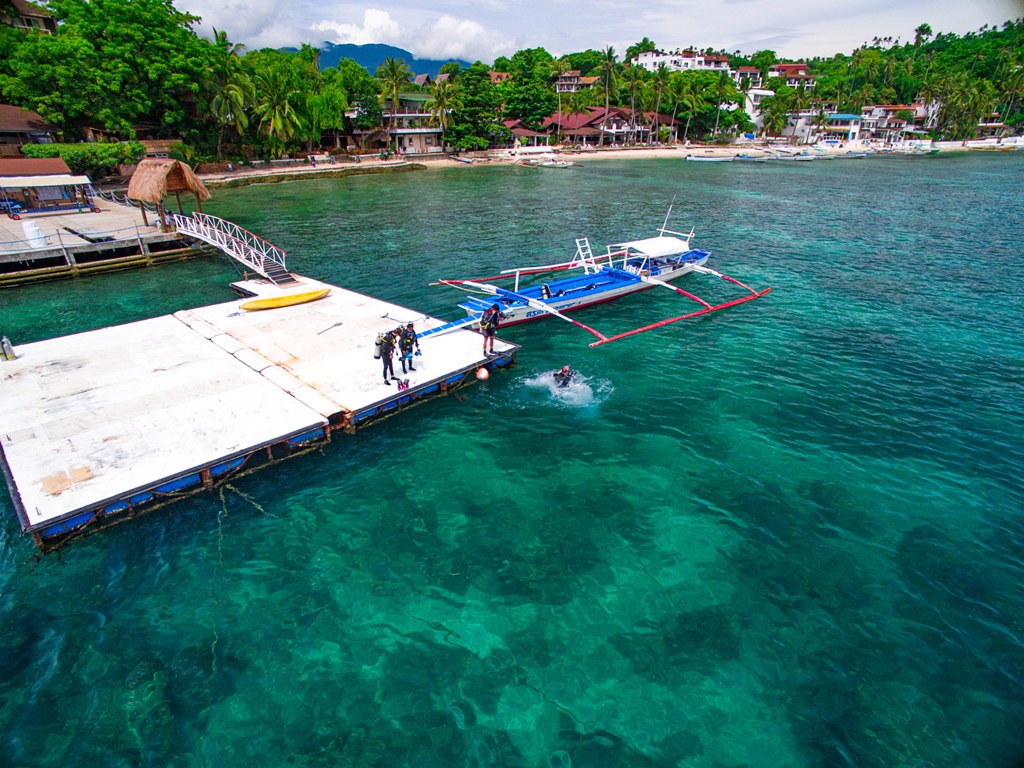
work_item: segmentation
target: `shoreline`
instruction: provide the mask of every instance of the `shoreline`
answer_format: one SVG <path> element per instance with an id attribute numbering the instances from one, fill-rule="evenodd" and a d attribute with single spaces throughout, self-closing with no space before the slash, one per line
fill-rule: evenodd
<path id="1" fill-rule="evenodd" d="M 784 149 L 788 153 L 808 153 L 830 159 L 853 153 L 886 156 L 907 154 L 887 148 L 852 142 L 841 146 L 796 145 L 753 143 L 746 145 L 707 145 L 699 144 L 649 147 L 570 149 L 557 146 L 494 150 L 468 154 L 459 160 L 447 154 L 432 156 L 416 156 L 395 160 L 381 160 L 375 156 L 362 158 L 359 162 L 329 163 L 313 166 L 307 162 L 281 167 L 258 167 L 244 166 L 233 171 L 196 174 L 211 189 L 240 187 L 255 184 L 396 172 L 406 172 L 437 168 L 471 167 L 485 165 L 520 165 L 532 156 L 550 154 L 571 161 L 638 159 L 685 159 L 688 155 L 723 158 L 740 156 L 765 157 Z M 1000 151 L 1011 152 L 1024 146 L 1023 141 L 1010 144 L 980 142 L 970 145 L 960 142 L 947 142 L 923 148 L 925 153 L 945 155 L 983 151 L 993 152 Z"/>

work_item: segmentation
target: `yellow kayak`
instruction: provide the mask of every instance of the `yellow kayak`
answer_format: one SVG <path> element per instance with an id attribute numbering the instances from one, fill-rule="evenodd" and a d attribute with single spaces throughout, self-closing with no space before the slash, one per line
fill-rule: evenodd
<path id="1" fill-rule="evenodd" d="M 240 309 L 248 311 L 264 310 L 305 303 L 317 300 L 329 294 L 331 288 L 323 288 L 308 291 L 251 299 L 240 304 Z"/>

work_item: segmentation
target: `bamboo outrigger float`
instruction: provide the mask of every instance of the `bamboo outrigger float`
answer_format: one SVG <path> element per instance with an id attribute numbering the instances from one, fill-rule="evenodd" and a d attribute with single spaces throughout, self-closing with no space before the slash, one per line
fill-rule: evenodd
<path id="1" fill-rule="evenodd" d="M 588 238 L 578 238 L 576 256 L 570 262 L 507 270 L 497 275 L 472 279 L 442 279 L 432 285 L 446 285 L 477 294 L 458 306 L 467 312 L 467 317 L 424 332 L 419 336 L 478 326 L 484 311 L 496 303 L 505 317 L 501 326 L 513 325 L 553 316 L 579 327 L 597 338 L 590 346 L 595 347 L 679 322 L 725 309 L 762 297 L 770 292 L 771 288 L 756 290 L 734 278 L 704 266 L 710 255 L 709 251 L 689 247 L 695 231 L 683 233 L 667 229 L 668 216 L 655 237 L 609 245 L 605 254 L 594 257 Z M 701 305 L 698 309 L 613 335 L 607 335 L 570 317 L 566 313 L 653 287 L 665 288 Z M 691 272 L 719 277 L 747 291 L 747 295 L 714 305 L 687 291 L 672 285 L 668 282 Z M 526 286 L 520 286 L 521 277 L 575 270 L 572 276 Z M 510 289 L 491 284 L 502 279 L 514 279 L 514 286 Z"/>

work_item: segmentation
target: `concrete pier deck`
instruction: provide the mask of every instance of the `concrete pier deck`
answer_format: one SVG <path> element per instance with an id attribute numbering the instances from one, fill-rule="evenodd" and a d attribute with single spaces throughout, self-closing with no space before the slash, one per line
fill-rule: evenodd
<path id="1" fill-rule="evenodd" d="M 406 391 L 383 383 L 381 361 L 373 358 L 375 335 L 412 320 L 418 332 L 443 323 L 410 309 L 299 276 L 298 290 L 331 288 L 329 295 L 317 301 L 255 312 L 240 311 L 241 300 L 177 312 L 171 315 L 15 347 L 18 359 L 0 362 L 0 463 L 23 528 L 45 550 L 77 534 L 104 527 L 148 508 L 215 485 L 233 475 L 319 445 L 338 429 L 349 431 L 430 396 L 442 394 L 473 379 L 478 367 L 499 368 L 514 363 L 518 346 L 497 340 L 495 357 L 484 357 L 480 335 L 467 330 L 424 338 Z M 277 290 L 261 280 L 234 284 L 239 292 L 261 295 Z"/>

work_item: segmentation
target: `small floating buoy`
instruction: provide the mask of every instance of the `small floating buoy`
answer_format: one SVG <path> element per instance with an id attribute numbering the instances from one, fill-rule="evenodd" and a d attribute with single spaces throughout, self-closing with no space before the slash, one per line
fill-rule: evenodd
<path id="1" fill-rule="evenodd" d="M 477 370 L 476 375 L 477 379 L 483 381 L 489 379 L 489 371 L 484 367 L 482 367 Z"/>

